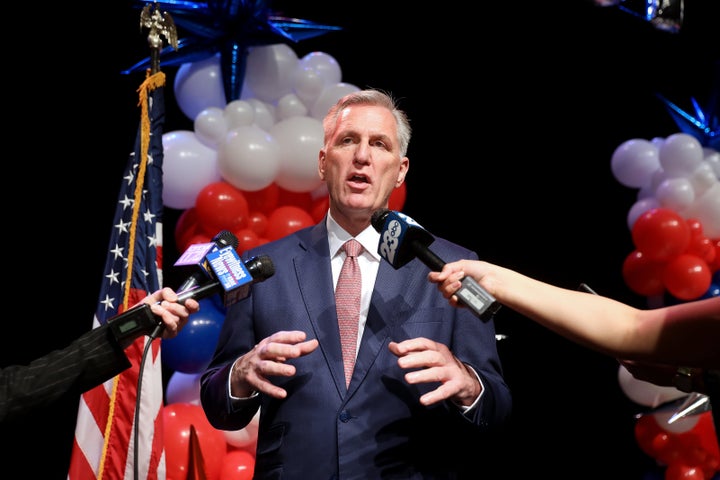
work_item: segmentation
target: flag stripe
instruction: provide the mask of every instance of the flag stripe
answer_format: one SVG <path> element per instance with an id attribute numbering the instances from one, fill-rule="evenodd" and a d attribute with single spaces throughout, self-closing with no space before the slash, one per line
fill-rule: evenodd
<path id="1" fill-rule="evenodd" d="M 82 395 L 79 406 L 68 480 L 134 480 L 135 461 L 140 480 L 165 480 L 164 449 L 162 424 L 163 390 L 160 342 L 156 341 L 149 345 L 148 356 L 143 367 L 138 418 L 135 417 L 141 363 L 148 337 L 141 337 L 125 350 L 132 366 L 119 375 Z M 162 286 L 162 130 L 165 115 L 163 92 L 165 77 L 162 72 L 148 75 L 139 90 L 141 117 L 134 149 L 130 155 L 119 194 L 93 328 L 105 323 Z M 135 458 L 134 421 L 138 422 L 138 457 Z"/>

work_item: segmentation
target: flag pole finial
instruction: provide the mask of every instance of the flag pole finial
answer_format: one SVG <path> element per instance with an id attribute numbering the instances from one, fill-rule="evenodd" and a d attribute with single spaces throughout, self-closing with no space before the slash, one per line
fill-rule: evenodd
<path id="1" fill-rule="evenodd" d="M 160 63 L 159 57 L 163 46 L 163 42 L 162 37 L 164 36 L 169 45 L 176 50 L 178 49 L 177 31 L 173 20 L 169 13 L 165 12 L 160 12 L 158 3 L 156 1 L 154 5 L 148 4 L 142 9 L 140 19 L 140 27 L 149 29 L 148 38 L 148 42 L 151 52 L 151 70 L 153 74 L 159 71 Z"/>

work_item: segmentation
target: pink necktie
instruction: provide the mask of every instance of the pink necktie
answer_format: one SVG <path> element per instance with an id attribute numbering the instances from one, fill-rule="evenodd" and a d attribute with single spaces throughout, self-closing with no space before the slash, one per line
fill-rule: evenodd
<path id="1" fill-rule="evenodd" d="M 361 273 L 357 259 L 357 255 L 362 251 L 362 245 L 352 238 L 343 245 L 346 255 L 338 280 L 335 293 L 336 303 L 345 373 L 346 387 L 349 383 L 353 372 L 356 353 L 361 293 Z"/>

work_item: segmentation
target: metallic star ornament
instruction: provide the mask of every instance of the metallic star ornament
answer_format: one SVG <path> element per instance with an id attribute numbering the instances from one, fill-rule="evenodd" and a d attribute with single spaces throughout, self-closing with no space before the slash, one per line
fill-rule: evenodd
<path id="1" fill-rule="evenodd" d="M 693 115 L 683 110 L 675 104 L 659 94 L 656 95 L 665 105 L 671 116 L 682 132 L 693 136 L 698 139 L 702 146 L 718 150 L 720 150 L 720 86 L 718 86 L 716 91 L 712 92 L 712 98 L 707 109 L 703 110 L 695 99 L 691 99 L 695 111 Z"/>
<path id="2" fill-rule="evenodd" d="M 302 40 L 317 37 L 332 31 L 342 30 L 340 27 L 318 24 L 307 20 L 278 16 L 270 8 L 267 1 L 213 0 L 202 2 L 175 0 L 155 1 L 155 6 L 170 13 L 176 25 L 190 33 L 186 37 L 178 39 L 176 47 L 162 51 L 159 58 L 161 67 L 177 66 L 202 60 L 219 53 L 225 98 L 228 103 L 240 99 L 245 74 L 248 51 L 250 47 L 283 43 L 296 43 Z M 146 70 L 152 64 L 149 56 L 121 73 L 127 74 Z M 142 8 L 148 3 L 137 1 L 133 7 Z"/>

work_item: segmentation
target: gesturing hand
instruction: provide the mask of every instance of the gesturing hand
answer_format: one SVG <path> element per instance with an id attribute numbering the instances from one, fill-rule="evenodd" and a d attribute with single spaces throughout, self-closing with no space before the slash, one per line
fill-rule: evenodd
<path id="1" fill-rule="evenodd" d="M 250 351 L 236 360 L 231 372 L 231 395 L 242 398 L 249 397 L 254 392 L 260 392 L 278 398 L 284 398 L 288 395 L 285 390 L 275 385 L 268 380 L 268 376 L 279 376 L 292 377 L 296 372 L 295 366 L 285 363 L 288 359 L 301 357 L 314 351 L 319 344 L 317 339 L 305 341 L 306 333 L 302 331 L 279 331 L 261 341 Z"/>
<path id="2" fill-rule="evenodd" d="M 474 373 L 464 364 L 455 357 L 446 345 L 422 337 L 399 342 L 390 342 L 389 350 L 398 357 L 398 365 L 404 369 L 415 369 L 405 375 L 405 380 L 411 384 L 416 384 L 432 382 L 440 382 L 440 386 L 436 389 L 423 395 L 419 401 L 424 405 L 431 405 L 449 398 L 457 404 L 467 406 L 472 404 L 482 391 L 480 383 Z"/>

